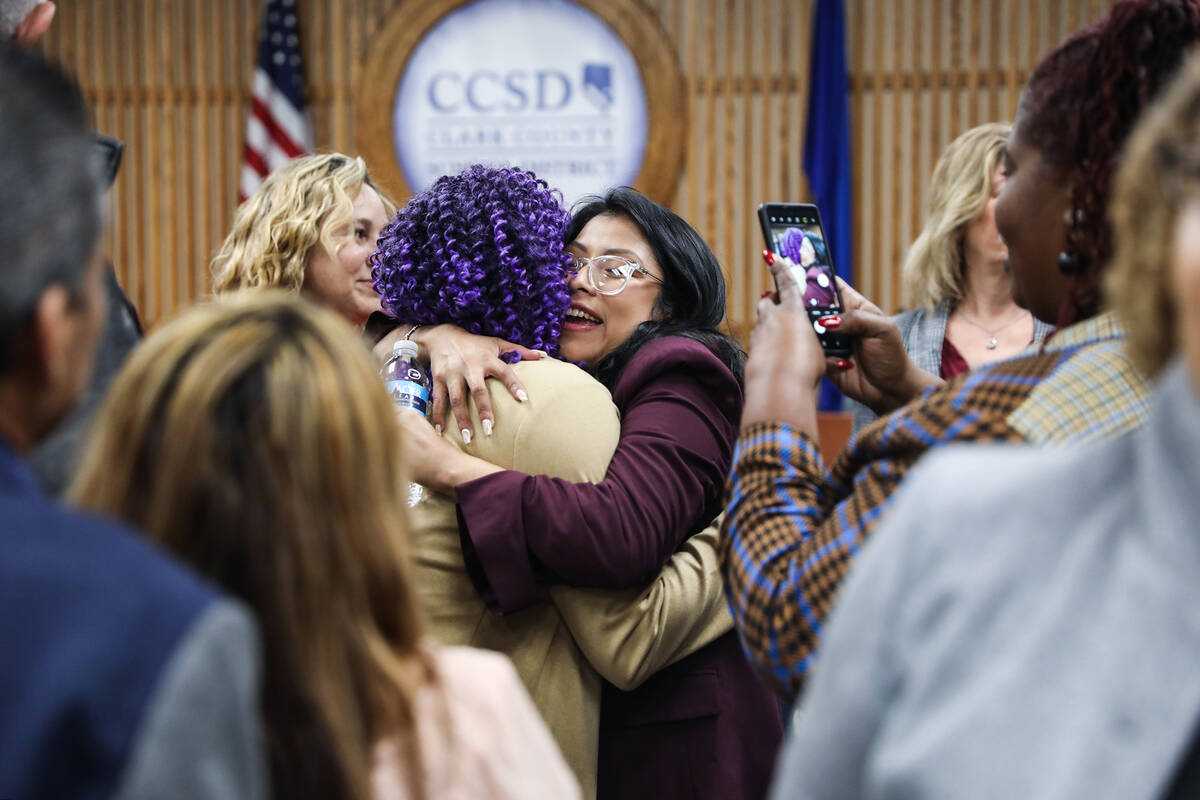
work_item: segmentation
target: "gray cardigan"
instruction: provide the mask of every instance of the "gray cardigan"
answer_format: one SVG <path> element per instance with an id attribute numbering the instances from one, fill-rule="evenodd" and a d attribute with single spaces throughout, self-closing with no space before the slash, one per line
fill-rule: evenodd
<path id="1" fill-rule="evenodd" d="M 1200 402 L 1181 364 L 1173 365 L 1158 391 L 1150 419 L 1142 429 L 1092 445 L 1057 449 L 1010 446 L 957 447 L 929 457 L 905 484 L 898 504 L 860 556 L 833 611 L 818 664 L 774 787 L 774 798 L 1152 798 L 1166 791 L 1200 716 L 1200 480 Z"/>
<path id="2" fill-rule="evenodd" d="M 895 314 L 892 318 L 899 328 L 905 350 L 918 368 L 936 376 L 940 376 L 943 344 L 952 307 L 948 301 L 944 301 L 931 313 L 923 307 Z M 847 398 L 846 410 L 853 413 L 853 430 L 856 433 L 879 417 L 864 405 Z M 1055 329 L 1035 317 L 1033 345 L 1039 344 Z"/>

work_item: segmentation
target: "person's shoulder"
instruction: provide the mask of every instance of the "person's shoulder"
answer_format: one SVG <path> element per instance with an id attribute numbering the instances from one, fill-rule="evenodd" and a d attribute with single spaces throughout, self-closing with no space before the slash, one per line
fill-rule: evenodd
<path id="1" fill-rule="evenodd" d="M 740 404 L 740 387 L 732 371 L 703 343 L 684 336 L 670 335 L 654 339 L 639 348 L 619 376 L 613 394 L 619 404 L 632 392 L 654 380 L 670 374 L 682 375 L 713 393 L 732 392 Z"/>
<path id="2" fill-rule="evenodd" d="M 553 358 L 544 357 L 539 360 L 521 361 L 512 366 L 527 393 L 527 401 L 518 401 L 500 380 L 489 380 L 488 387 L 496 417 L 500 424 L 530 420 L 543 424 L 553 417 L 568 427 L 580 417 L 597 418 L 610 409 L 613 420 L 617 420 L 618 414 L 610 393 L 600 382 L 574 364 Z"/>
<path id="3" fill-rule="evenodd" d="M 923 307 L 918 307 L 894 314 L 892 319 L 902 331 L 912 327 L 919 322 L 924 320 L 929 314 L 928 310 Z"/>
<path id="4" fill-rule="evenodd" d="M 516 673 L 509 658 L 499 652 L 464 646 L 438 646 L 433 651 L 434 664 L 440 680 L 450 683 L 472 683 L 478 678 L 485 677 L 498 681 L 516 680 Z"/>
<path id="5" fill-rule="evenodd" d="M 527 401 L 517 401 L 500 381 L 488 381 L 496 422 L 493 435 L 474 439 L 470 453 L 503 468 L 578 481 L 594 482 L 602 479 L 620 435 L 620 414 L 608 390 L 576 365 L 544 357 L 540 360 L 520 362 L 513 367 L 527 392 Z"/>
<path id="6" fill-rule="evenodd" d="M 38 562 L 45 566 L 35 572 L 43 581 L 68 583 L 77 591 L 89 590 L 101 596 L 113 590 L 123 597 L 127 606 L 133 598 L 144 597 L 151 605 L 171 598 L 197 608 L 216 596 L 208 584 L 135 531 L 113 520 L 94 514 L 47 503 L 34 506 L 23 504 L 21 510 L 11 509 L 4 515 L 6 522 L 0 530 L 5 539 L 23 539 L 19 547 L 0 547 L 0 560 Z M 28 537 L 34 529 L 39 535 Z M 8 504 L 0 500 L 0 509 Z"/>
<path id="7" fill-rule="evenodd" d="M 898 313 L 892 317 L 897 326 L 906 350 L 910 353 L 922 369 L 935 372 L 940 364 L 942 348 L 950 309 L 948 303 L 943 302 L 932 310 L 922 306 Z"/>
<path id="8" fill-rule="evenodd" d="M 1028 351 L 1013 357 L 983 365 L 927 392 L 916 405 L 905 407 L 911 411 L 948 404 L 958 413 L 985 411 L 992 413 L 1007 414 L 1024 402 L 1038 385 L 1063 365 L 1071 357 L 1068 353 Z"/>
<path id="9" fill-rule="evenodd" d="M 611 394 L 601 383 L 575 364 L 554 358 L 544 357 L 538 360 L 521 361 L 514 365 L 513 369 L 531 396 L 555 397 L 562 396 L 579 398 L 581 402 L 602 402 L 610 400 Z M 501 386 L 495 385 L 492 394 L 506 395 L 511 399 L 511 394 Z"/>
<path id="10" fill-rule="evenodd" d="M 496 411 L 497 419 L 510 416 L 519 419 L 523 416 L 541 420 L 547 414 L 574 417 L 581 414 L 590 417 L 600 416 L 602 409 L 611 410 L 613 419 L 617 419 L 617 407 L 612 402 L 612 396 L 605 386 L 573 363 L 544 357 L 537 361 L 521 361 L 512 367 L 526 389 L 529 401 L 519 402 L 508 389 L 496 380 L 490 381 L 492 404 Z"/>
<path id="11" fill-rule="evenodd" d="M 1132 438 L 1128 435 L 1094 443 L 1070 447 L 1050 448 L 1024 444 L 957 444 L 937 449 L 921 460 L 901 485 L 897 502 L 880 531 L 890 528 L 910 528 L 908 535 L 922 538 L 931 558 L 933 552 L 955 554 L 970 563 L 998 556 L 997 564 L 1018 564 L 1026 557 L 1066 546 L 1077 532 L 1089 529 L 1089 518 L 1102 497 L 1112 498 L 1124 490 L 1121 475 L 1131 456 Z"/>
<path id="12" fill-rule="evenodd" d="M 526 693 L 514 667 L 507 656 L 497 652 L 464 646 L 438 646 L 433 651 L 433 659 L 439 693 L 448 698 L 462 712 L 482 716 L 502 715 L 502 710 Z"/>
<path id="13" fill-rule="evenodd" d="M 182 636 L 165 664 L 136 734 L 117 798 L 171 796 L 265 798 L 267 775 L 258 711 L 261 650 L 256 626 L 248 609 L 235 600 L 221 600 L 211 604 Z"/>
<path id="14" fill-rule="evenodd" d="M 441 795 L 452 797 L 529 798 L 578 798 L 578 789 L 555 743 L 506 655 L 472 648 L 443 646 L 431 649 L 437 680 L 421 689 L 415 708 L 418 730 L 423 729 L 421 747 L 428 785 L 438 787 Z M 386 742 L 376 749 L 376 764 L 373 782 L 377 798 L 405 797 L 396 788 L 404 785 L 405 768 L 392 742 Z M 439 725 L 448 736 L 438 736 Z"/>
<path id="15" fill-rule="evenodd" d="M 656 338 L 644 344 L 630 360 L 625 372 L 641 367 L 654 366 L 661 368 L 671 368 L 677 366 L 692 366 L 718 368 L 727 372 L 730 371 L 711 350 L 701 342 L 685 336 L 669 335 Z"/>

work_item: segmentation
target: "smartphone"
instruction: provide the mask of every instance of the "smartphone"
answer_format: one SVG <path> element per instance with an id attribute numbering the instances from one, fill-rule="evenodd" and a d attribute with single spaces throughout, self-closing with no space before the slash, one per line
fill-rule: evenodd
<path id="1" fill-rule="evenodd" d="M 822 347 L 828 356 L 850 356 L 852 351 L 850 339 L 847 335 L 827 331 L 819 322 L 819 318 L 842 313 L 844 308 L 836 281 L 832 258 L 817 206 L 810 204 L 784 203 L 762 203 L 758 209 L 758 216 L 767 248 L 777 254 L 789 258 L 795 266 L 793 275 L 798 285 L 804 287 L 804 304 Z"/>

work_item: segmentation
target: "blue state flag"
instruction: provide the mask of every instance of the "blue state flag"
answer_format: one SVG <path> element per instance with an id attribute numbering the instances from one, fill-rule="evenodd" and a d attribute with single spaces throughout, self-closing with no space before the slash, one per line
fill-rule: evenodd
<path id="1" fill-rule="evenodd" d="M 842 0 L 818 0 L 812 32 L 809 91 L 803 164 L 816 203 L 819 207 L 826 230 L 827 240 L 838 275 L 853 285 L 853 213 L 848 71 L 847 67 L 845 18 Z M 826 380 L 821 386 L 820 410 L 842 410 L 842 395 Z"/>

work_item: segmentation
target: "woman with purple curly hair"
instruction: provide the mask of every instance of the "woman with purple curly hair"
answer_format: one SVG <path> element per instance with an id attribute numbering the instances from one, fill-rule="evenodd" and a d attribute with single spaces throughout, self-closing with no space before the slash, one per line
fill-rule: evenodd
<path id="1" fill-rule="evenodd" d="M 419 566 L 459 563 L 461 584 L 429 576 L 424 606 L 433 617 L 452 619 L 476 646 L 513 636 L 512 621 L 545 612 L 547 595 L 561 613 L 581 651 L 605 678 L 597 757 L 582 765 L 557 718 L 578 714 L 583 704 L 563 693 L 538 691 L 552 661 L 512 656 L 520 674 L 535 677 L 530 691 L 587 791 L 594 786 L 599 797 L 724 798 L 747 800 L 763 797 L 782 729 L 776 702 L 751 671 L 734 635 L 724 632 L 724 609 L 710 617 L 710 599 L 720 607 L 721 584 L 698 549 L 699 564 L 676 584 L 663 573 L 702 541 L 719 508 L 741 407 L 741 348 L 720 330 L 725 314 L 725 283 L 720 264 L 701 236 L 681 217 L 630 188 L 618 188 L 578 206 L 565 227 L 556 229 L 525 181 L 515 180 L 516 198 L 503 197 L 508 178 L 495 187 L 443 179 L 408 209 L 385 233 L 374 262 L 385 308 L 407 323 L 458 321 L 409 332 L 431 361 L 435 383 L 434 420 L 449 395 L 457 424 L 440 437 L 419 415 L 402 410 L 411 478 L 431 490 L 413 510 L 418 521 L 440 502 L 440 548 L 427 539 L 414 541 Z M 643 633 L 648 658 L 591 598 L 583 619 L 571 620 L 561 597 L 569 591 L 612 597 L 593 589 L 564 589 L 562 584 L 646 593 L 667 586 L 667 599 L 634 601 L 651 621 L 658 601 L 679 629 L 705 632 L 681 638 L 667 626 Z M 500 275 L 500 254 L 518 246 L 560 267 L 558 276 L 513 258 L 518 277 Z M 588 370 L 549 358 L 504 365 L 495 356 L 519 345 L 555 350 Z M 629 676 L 612 675 L 599 661 L 615 659 L 633 667 Z M 473 615 L 455 610 L 465 594 L 477 603 Z M 489 172 L 474 167 L 458 179 L 483 177 Z M 557 340 L 531 333 L 562 330 Z M 554 305 L 566 290 L 570 306 Z M 588 641 L 588 623 L 601 627 Z M 428 260 L 418 269 L 417 251 Z"/>
<path id="2" fill-rule="evenodd" d="M 563 318 L 570 303 L 565 277 L 569 259 L 561 243 L 571 218 L 558 194 L 529 172 L 508 168 L 496 169 L 475 165 L 456 175 L 440 177 L 429 190 L 415 195 L 384 229 L 371 260 L 376 287 L 385 310 L 395 318 L 422 325 L 452 323 L 471 333 L 499 337 L 550 353 L 557 353 Z"/>

